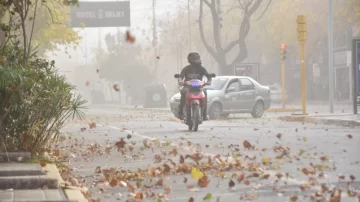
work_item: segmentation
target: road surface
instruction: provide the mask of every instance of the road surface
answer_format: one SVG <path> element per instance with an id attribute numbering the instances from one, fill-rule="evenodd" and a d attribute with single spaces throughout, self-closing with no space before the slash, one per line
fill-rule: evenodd
<path id="1" fill-rule="evenodd" d="M 62 130 L 62 135 L 70 138 L 62 142 L 63 150 L 68 154 L 73 171 L 78 183 L 82 183 L 88 188 L 92 198 L 104 201 L 125 201 L 135 197 L 136 193 L 146 196 L 142 201 L 188 201 L 192 196 L 195 201 L 202 201 L 206 195 L 211 195 L 211 201 L 274 201 L 290 201 L 297 197 L 297 201 L 311 201 L 310 195 L 321 189 L 322 184 L 331 191 L 335 187 L 343 189 L 342 201 L 359 201 L 354 197 L 348 197 L 347 191 L 359 191 L 360 167 L 360 133 L 359 129 L 297 123 L 282 122 L 273 114 L 267 114 L 264 118 L 254 119 L 249 115 L 241 115 L 224 120 L 206 122 L 200 126 L 198 132 L 188 132 L 186 126 L 173 118 L 169 111 L 159 110 L 95 106 L 89 109 L 87 119 L 81 122 L 77 121 L 70 123 Z M 112 187 L 111 179 L 116 178 L 110 174 L 104 182 L 103 173 L 110 168 L 125 172 L 143 173 L 142 177 L 127 181 L 121 178 L 121 172 L 117 174 L 115 187 Z M 199 188 L 197 180 L 192 177 L 191 173 L 182 173 L 186 166 L 189 171 L 194 167 L 201 167 L 203 172 L 193 172 L 194 175 L 206 174 L 209 180 L 203 180 Z M 184 157 L 183 168 L 180 164 L 180 154 Z M 161 200 L 150 198 L 153 192 Z M 96 123 L 93 127 L 89 129 L 89 123 Z M 199 164 L 194 163 L 202 156 Z M 241 180 L 242 173 L 246 177 Z M 126 143 L 120 142 L 121 137 Z M 229 163 L 233 168 L 229 170 Z"/>

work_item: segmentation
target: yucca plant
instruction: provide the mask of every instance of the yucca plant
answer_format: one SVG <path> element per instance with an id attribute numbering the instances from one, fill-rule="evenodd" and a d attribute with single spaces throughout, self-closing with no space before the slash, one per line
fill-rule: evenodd
<path id="1" fill-rule="evenodd" d="M 35 58 L 26 67 L 20 64 L 16 65 L 11 62 L 3 62 L 0 68 L 0 135 L 5 144 L 0 144 L 0 151 L 5 151 L 5 146 L 8 151 L 26 151 L 30 152 L 34 155 L 43 152 L 51 141 L 58 137 L 60 129 L 64 126 L 65 122 L 68 118 L 78 118 L 82 119 L 85 116 L 83 111 L 85 102 L 79 94 L 76 98 L 72 98 L 71 90 L 75 88 L 65 80 L 66 78 L 57 74 L 54 63 Z"/>

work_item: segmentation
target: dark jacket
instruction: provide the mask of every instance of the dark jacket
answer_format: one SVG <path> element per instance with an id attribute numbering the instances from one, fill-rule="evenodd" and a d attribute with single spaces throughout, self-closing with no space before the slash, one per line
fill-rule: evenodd
<path id="1" fill-rule="evenodd" d="M 209 82 L 212 78 L 208 72 L 203 66 L 199 65 L 197 65 L 191 64 L 183 68 L 180 74 L 180 78 L 185 81 L 188 81 L 194 79 L 202 80 L 204 75 L 205 76 L 206 76 Z"/>

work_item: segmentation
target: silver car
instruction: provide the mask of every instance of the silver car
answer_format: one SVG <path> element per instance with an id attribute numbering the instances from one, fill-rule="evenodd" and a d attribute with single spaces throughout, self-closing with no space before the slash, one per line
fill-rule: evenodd
<path id="1" fill-rule="evenodd" d="M 249 113 L 255 118 L 259 118 L 263 116 L 264 111 L 270 108 L 271 102 L 270 95 L 270 91 L 269 87 L 263 86 L 253 79 L 249 77 L 241 76 L 218 76 L 212 80 L 212 84 L 210 86 L 206 86 L 207 92 L 207 96 L 208 104 L 207 106 L 210 119 L 226 118 L 229 114 L 234 113 Z M 176 117 L 178 115 L 180 100 L 180 93 L 177 93 L 171 98 L 170 103 L 171 110 Z"/>

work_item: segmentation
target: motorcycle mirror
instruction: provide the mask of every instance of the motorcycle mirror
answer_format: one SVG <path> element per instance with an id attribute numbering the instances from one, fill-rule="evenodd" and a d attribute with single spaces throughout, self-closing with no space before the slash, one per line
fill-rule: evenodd
<path id="1" fill-rule="evenodd" d="M 180 78 L 180 74 L 176 74 L 175 73 L 174 78 Z"/>
<path id="2" fill-rule="evenodd" d="M 210 75 L 211 77 L 215 77 L 217 76 L 213 73 L 211 73 Z"/>

